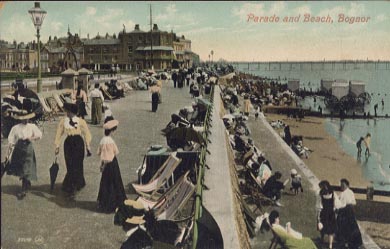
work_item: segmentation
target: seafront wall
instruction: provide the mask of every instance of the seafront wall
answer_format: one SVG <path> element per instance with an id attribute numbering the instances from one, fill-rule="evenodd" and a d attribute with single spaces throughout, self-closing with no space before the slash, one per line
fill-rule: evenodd
<path id="1" fill-rule="evenodd" d="M 214 92 L 214 107 L 212 121 L 211 134 L 209 138 L 211 142 L 208 147 L 210 154 L 207 156 L 206 161 L 210 169 L 205 171 L 205 185 L 211 190 L 203 191 L 203 204 L 208 210 L 214 218 L 218 225 L 221 231 L 224 243 L 224 248 L 234 249 L 239 248 L 245 248 L 240 246 L 241 241 L 238 232 L 239 232 L 235 208 L 232 181 L 229 168 L 229 163 L 227 145 L 225 139 L 225 127 L 220 116 L 221 108 L 223 108 L 220 96 L 220 90 L 218 86 L 216 86 Z"/>

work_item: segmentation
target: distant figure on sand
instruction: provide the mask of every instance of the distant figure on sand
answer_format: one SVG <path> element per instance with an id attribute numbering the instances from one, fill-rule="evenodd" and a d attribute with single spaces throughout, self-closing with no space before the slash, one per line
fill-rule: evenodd
<path id="1" fill-rule="evenodd" d="M 368 156 L 370 156 L 370 150 L 371 134 L 369 133 L 368 132 L 364 139 L 364 143 L 366 148 L 365 153 L 366 158 Z"/>
<path id="2" fill-rule="evenodd" d="M 362 149 L 361 145 L 364 140 L 363 136 L 362 138 L 361 136 L 360 138 L 356 144 L 358 151 L 357 157 L 360 158 L 361 156 Z"/>
<path id="3" fill-rule="evenodd" d="M 377 102 L 374 106 L 374 114 L 376 118 L 377 116 L 377 114 L 378 104 Z"/>

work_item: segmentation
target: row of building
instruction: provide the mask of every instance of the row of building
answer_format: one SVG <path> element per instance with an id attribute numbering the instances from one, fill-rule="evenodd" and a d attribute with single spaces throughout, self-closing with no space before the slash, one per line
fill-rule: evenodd
<path id="1" fill-rule="evenodd" d="M 142 31 L 137 23 L 132 31 L 126 32 L 125 28 L 116 36 L 115 34 L 111 36 L 107 33 L 104 37 L 98 34 L 95 38 L 82 38 L 77 34 L 71 34 L 68 27 L 68 36 L 60 38 L 54 37 L 53 40 L 50 36 L 46 44 L 41 44 L 41 51 L 40 55 L 41 59 L 42 72 L 61 72 L 69 68 L 77 70 L 82 67 L 97 71 L 122 70 L 139 70 L 150 69 L 153 63 L 153 68 L 158 70 L 174 68 L 192 67 L 194 63 L 199 63 L 199 56 L 191 51 L 191 41 L 182 36 L 177 36 L 174 32 L 160 31 L 155 23 L 153 29 L 148 31 Z M 0 41 L 0 65 L 3 71 L 24 71 L 37 70 L 37 45 L 35 41 L 27 44 L 22 43 L 18 44 L 16 42 L 10 43 L 4 41 Z"/>

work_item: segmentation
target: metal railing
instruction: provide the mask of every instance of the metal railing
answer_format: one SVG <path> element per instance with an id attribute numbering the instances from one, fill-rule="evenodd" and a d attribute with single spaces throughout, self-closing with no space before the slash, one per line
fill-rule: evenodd
<path id="1" fill-rule="evenodd" d="M 198 237 L 198 221 L 202 216 L 202 204 L 203 198 L 204 177 L 205 167 L 207 167 L 206 162 L 206 154 L 208 153 L 207 146 L 209 142 L 208 136 L 212 133 L 208 130 L 211 126 L 213 108 L 214 94 L 214 87 L 213 85 L 209 96 L 209 100 L 211 104 L 207 109 L 207 110 L 204 122 L 204 128 L 203 137 L 206 142 L 206 144 L 202 147 L 201 152 L 199 158 L 199 164 L 197 176 L 197 181 L 195 197 L 195 208 L 194 221 L 193 236 L 193 240 L 192 249 L 196 249 L 197 245 Z"/>

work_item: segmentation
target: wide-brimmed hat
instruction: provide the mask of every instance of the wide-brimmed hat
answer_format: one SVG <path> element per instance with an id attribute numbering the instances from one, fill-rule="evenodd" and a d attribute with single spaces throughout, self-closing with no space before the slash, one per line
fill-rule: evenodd
<path id="1" fill-rule="evenodd" d="M 28 120 L 34 118 L 36 116 L 34 112 L 26 114 L 17 114 L 13 115 L 13 118 L 17 120 Z"/>
<path id="2" fill-rule="evenodd" d="M 292 169 L 291 172 L 292 175 L 297 175 L 297 170 L 296 169 Z"/>
<path id="3" fill-rule="evenodd" d="M 129 224 L 133 224 L 138 225 L 143 224 L 145 223 L 145 219 L 144 221 L 143 216 L 134 216 L 130 218 L 128 218 L 124 221 Z"/>
<path id="4" fill-rule="evenodd" d="M 76 104 L 65 102 L 63 106 L 63 109 L 70 112 L 74 114 L 77 114 L 78 112 L 78 108 Z"/>
<path id="5" fill-rule="evenodd" d="M 126 199 L 124 202 L 125 205 L 130 206 L 131 206 L 136 209 L 144 209 L 144 205 L 140 202 L 135 200 Z"/>
<path id="6" fill-rule="evenodd" d="M 118 120 L 111 120 L 107 122 L 103 125 L 104 130 L 105 129 L 108 130 L 113 129 L 113 128 L 118 126 L 119 122 Z"/>

